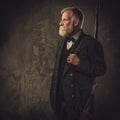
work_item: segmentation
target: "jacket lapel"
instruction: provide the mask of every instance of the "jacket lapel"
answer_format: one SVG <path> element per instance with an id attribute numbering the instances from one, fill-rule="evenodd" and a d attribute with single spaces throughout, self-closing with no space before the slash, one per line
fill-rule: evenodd
<path id="1" fill-rule="evenodd" d="M 71 47 L 70 53 L 73 53 L 73 55 L 76 48 L 77 48 L 80 43 L 81 40 L 83 35 L 85 34 L 83 33 L 82 31 L 80 36 L 72 48 Z M 72 65 L 68 63 L 66 63 L 64 69 L 63 76 L 68 72 L 66 71 L 70 70 L 70 68 Z"/>
<path id="2" fill-rule="evenodd" d="M 65 43 L 66 39 L 62 39 L 59 44 L 57 50 L 58 50 L 57 53 L 57 57 L 56 57 L 58 65 L 57 63 L 58 66 L 59 66 L 60 62 L 60 59 L 63 47 Z M 59 67 L 58 67 L 58 68 L 59 68 Z"/>

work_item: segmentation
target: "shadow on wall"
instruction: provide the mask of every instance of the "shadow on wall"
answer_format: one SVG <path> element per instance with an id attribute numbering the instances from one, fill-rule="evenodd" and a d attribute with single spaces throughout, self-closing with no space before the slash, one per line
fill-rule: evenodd
<path id="1" fill-rule="evenodd" d="M 119 107 L 113 107 L 113 105 L 109 105 L 109 106 L 105 104 L 104 104 L 100 107 L 102 108 L 99 108 L 98 112 L 96 116 L 97 116 L 97 120 L 116 120 L 120 119 L 119 112 Z M 99 113 L 101 114 L 98 114 Z"/>
<path id="2" fill-rule="evenodd" d="M 58 0 L 54 1 L 40 0 L 42 1 L 34 0 L 9 0 L 11 1 L 4 0 L 0 5 L 0 12 L 2 16 L 0 20 L 0 120 L 55 120 L 54 115 L 50 107 L 49 102 L 49 91 L 54 63 L 54 57 L 57 43 L 59 38 L 57 34 L 57 30 L 58 22 L 60 18 L 59 13 L 64 6 L 73 5 L 82 7 L 85 11 L 86 17 L 86 23 L 85 30 L 89 32 L 93 30 L 92 26 L 94 15 L 94 11 L 96 0 L 91 1 L 87 0 L 84 3 L 84 0 L 78 1 L 74 0 L 70 0 L 65 2 Z M 102 77 L 100 84 L 104 85 L 97 91 L 96 100 L 97 105 L 96 112 L 97 120 L 116 120 L 119 114 L 119 110 L 120 106 L 118 106 L 120 99 L 118 96 L 120 96 L 118 91 L 120 91 L 119 84 L 120 84 L 119 79 L 120 66 L 119 62 L 120 58 L 119 49 L 120 42 L 118 42 L 119 38 L 112 40 L 113 36 L 116 37 L 116 33 L 119 34 L 118 30 L 114 31 L 117 25 L 117 20 L 113 21 L 112 15 L 110 11 L 112 9 L 107 9 L 107 6 L 104 6 L 102 16 L 106 16 L 106 18 L 102 21 L 100 33 L 102 42 L 104 46 L 106 55 L 106 60 L 108 67 L 108 72 L 103 79 Z M 112 26 L 108 27 L 107 24 L 112 24 Z M 106 10 L 106 14 L 104 15 L 104 10 Z M 112 17 L 108 18 L 109 14 Z M 89 25 L 90 21 L 92 23 Z"/>
<path id="3" fill-rule="evenodd" d="M 40 111 L 32 113 L 28 115 L 23 116 L 15 114 L 16 113 L 11 113 L 7 111 L 0 111 L 0 120 L 55 120 L 55 117 L 54 116 L 49 118 L 45 115 L 47 114 L 44 114 L 41 112 Z"/>

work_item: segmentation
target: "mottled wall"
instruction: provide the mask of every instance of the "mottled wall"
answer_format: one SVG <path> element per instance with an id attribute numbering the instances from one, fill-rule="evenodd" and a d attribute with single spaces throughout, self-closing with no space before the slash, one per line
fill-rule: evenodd
<path id="1" fill-rule="evenodd" d="M 54 114 L 50 106 L 49 101 L 49 93 L 51 81 L 51 77 L 54 64 L 54 57 L 57 43 L 60 37 L 58 35 L 58 26 L 60 18 L 60 11 L 63 7 L 70 6 L 74 5 L 80 7 L 84 11 L 85 17 L 85 23 L 83 27 L 84 31 L 89 34 L 94 34 L 95 10 L 96 0 L 70 0 L 66 1 L 60 0 L 28 0 L 12 0 L 10 1 L 4 0 L 0 5 L 1 20 L 0 21 L 0 120 L 18 120 L 16 119 L 25 120 L 54 120 Z M 107 72 L 104 76 L 97 78 L 98 87 L 96 88 L 95 95 L 95 104 L 96 120 L 115 120 L 115 117 L 117 117 L 120 109 L 119 102 L 120 97 L 119 94 L 120 90 L 119 86 L 120 82 L 119 83 L 120 62 L 119 64 L 120 57 L 119 52 L 120 48 L 118 22 L 117 8 L 115 2 L 109 2 L 109 7 L 105 0 L 102 3 L 99 25 L 99 40 L 103 45 L 105 53 L 105 57 L 107 65 Z M 114 7 L 114 10 L 110 9 Z"/>

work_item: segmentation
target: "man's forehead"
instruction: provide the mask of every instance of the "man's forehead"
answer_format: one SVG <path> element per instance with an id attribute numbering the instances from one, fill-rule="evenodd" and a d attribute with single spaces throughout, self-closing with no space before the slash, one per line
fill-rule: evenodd
<path id="1" fill-rule="evenodd" d="M 71 10 L 66 10 L 62 13 L 62 17 L 72 17 L 73 15 L 73 11 Z"/>

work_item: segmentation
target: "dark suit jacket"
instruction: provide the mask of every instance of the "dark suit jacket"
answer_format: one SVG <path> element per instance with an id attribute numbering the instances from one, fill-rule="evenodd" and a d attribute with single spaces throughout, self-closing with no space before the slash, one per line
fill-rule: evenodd
<path id="1" fill-rule="evenodd" d="M 88 89 L 92 87 L 94 81 L 96 76 L 104 75 L 104 74 L 106 70 L 106 65 L 105 65 L 103 49 L 99 41 L 98 41 L 91 36 L 89 35 L 87 35 L 82 32 L 81 36 L 79 38 L 74 45 L 71 50 L 71 53 L 74 53 L 79 44 L 80 46 L 80 47 L 77 53 L 77 54 L 80 59 L 80 61 L 79 66 L 75 66 L 67 63 L 66 64 L 63 71 L 63 86 L 64 96 L 66 100 L 70 101 L 73 99 L 74 95 L 77 95 L 74 92 L 75 87 L 78 91 L 81 90 Z M 59 70 L 60 64 L 60 60 L 61 54 L 65 40 L 66 39 L 64 39 L 60 41 L 57 48 L 56 61 L 53 73 L 52 79 L 52 83 L 50 93 L 50 99 L 53 109 L 56 109 L 56 99 L 58 83 Z"/>

